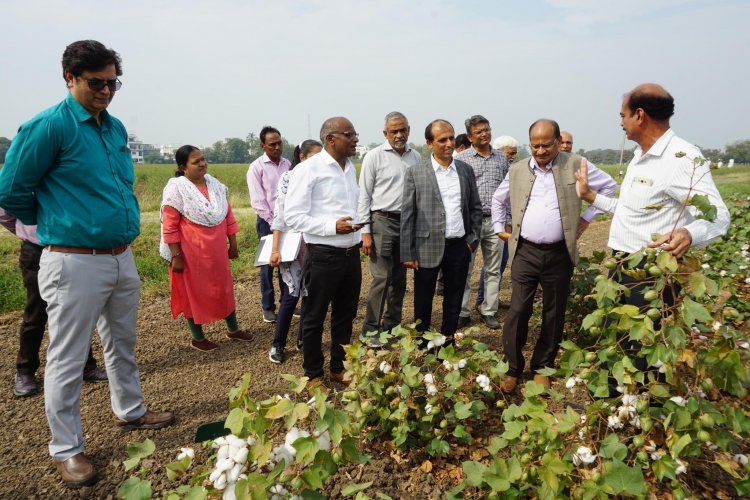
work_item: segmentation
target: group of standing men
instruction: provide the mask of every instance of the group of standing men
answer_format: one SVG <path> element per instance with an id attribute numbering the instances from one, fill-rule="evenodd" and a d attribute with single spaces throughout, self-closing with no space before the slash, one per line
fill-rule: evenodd
<path id="1" fill-rule="evenodd" d="M 337 116 L 324 121 L 319 135 L 325 149 L 296 167 L 287 191 L 285 223 L 303 234 L 308 248 L 303 273 L 308 293 L 303 329 L 304 372 L 312 384 L 322 384 L 324 359 L 321 344 L 325 315 L 331 306 L 331 380 L 344 383 L 343 346 L 350 341 L 361 285 L 360 249 L 369 256 L 374 283 L 369 295 L 363 333 L 390 328 L 401 323 L 406 267 L 414 270 L 414 313 L 420 332 L 429 329 L 438 271 L 444 278 L 442 333 L 451 339 L 468 302 L 465 290 L 474 253 L 480 245 L 486 270 L 482 321 L 491 328 L 499 327 L 495 319 L 502 249 L 507 240 L 513 281 L 511 302 L 502 337 L 511 369 L 501 388 L 512 392 L 525 367 L 522 353 L 536 289 L 541 283 L 543 298 L 543 327 L 530 364 L 533 371 L 552 366 L 560 342 L 570 276 L 578 255 L 576 241 L 599 210 L 615 212 L 609 244 L 615 251 L 634 252 L 646 245 L 658 246 L 680 258 L 690 246 L 703 246 L 720 237 L 728 229 L 729 215 L 706 167 L 691 163 L 701 151 L 675 136 L 668 123 L 674 107 L 672 97 L 658 85 L 645 84 L 625 95 L 621 112 L 623 129 L 639 145 L 624 180 L 620 200 L 614 199 L 615 181 L 581 157 L 563 151 L 563 138 L 556 121 L 538 119 L 529 130 L 532 157 L 509 165 L 504 155 L 490 147 L 490 122 L 478 115 L 465 122 L 471 146 L 454 158 L 455 132 L 446 120 L 433 120 L 424 130 L 431 157 L 422 160 L 408 145 L 409 123 L 400 112 L 387 115 L 384 130 L 386 142 L 367 155 L 358 187 L 353 163 L 358 135 L 349 119 Z M 70 44 L 63 55 L 61 69 L 70 95 L 20 127 L 0 172 L 0 207 L 26 225 L 38 225 L 38 243 L 42 250 L 38 278 L 40 296 L 47 304 L 49 339 L 45 377 L 45 408 L 51 432 L 50 453 L 64 483 L 75 487 L 93 482 L 97 473 L 85 454 L 80 412 L 80 390 L 93 330 L 101 337 L 115 423 L 122 430 L 163 428 L 175 421 L 172 412 L 155 413 L 145 408 L 135 356 L 135 330 L 140 283 L 130 246 L 141 230 L 139 208 L 133 191 L 134 175 L 125 127 L 105 110 L 120 88 L 121 62 L 118 53 L 91 39 Z M 714 221 L 700 220 L 692 209 L 680 210 L 688 193 L 706 195 L 719 213 Z M 269 169 L 282 167 L 279 133 L 273 147 Z M 267 231 L 268 214 L 258 207 L 258 233 Z M 661 212 L 643 208 L 657 202 L 666 206 Z M 264 298 L 263 309 L 272 312 L 273 298 Z M 581 198 L 592 204 L 581 216 Z M 653 243 L 649 238 L 653 232 L 663 235 Z"/>

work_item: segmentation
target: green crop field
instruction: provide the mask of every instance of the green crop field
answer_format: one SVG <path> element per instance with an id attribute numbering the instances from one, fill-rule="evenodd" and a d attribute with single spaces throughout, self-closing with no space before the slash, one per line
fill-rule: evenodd
<path id="1" fill-rule="evenodd" d="M 167 264 L 158 255 L 159 230 L 158 213 L 162 190 L 168 179 L 174 175 L 174 165 L 147 165 L 135 166 L 135 190 L 141 206 L 142 214 L 141 234 L 132 246 L 142 280 L 144 294 L 167 294 L 168 290 Z M 232 272 L 237 280 L 255 272 L 253 265 L 257 239 L 255 228 L 255 215 L 245 209 L 250 207 L 246 181 L 247 164 L 211 164 L 208 172 L 228 186 L 230 202 L 237 212 L 236 216 L 241 229 L 238 239 L 240 258 L 232 263 Z M 0 237 L 0 313 L 23 309 L 25 302 L 25 292 L 17 266 L 19 241 L 4 231 Z M 712 174 L 723 197 L 740 196 L 750 196 L 750 166 L 738 166 L 732 169 L 713 170 Z M 619 165 L 604 165 L 600 167 L 618 179 Z M 357 162 L 357 171 L 361 164 Z"/>

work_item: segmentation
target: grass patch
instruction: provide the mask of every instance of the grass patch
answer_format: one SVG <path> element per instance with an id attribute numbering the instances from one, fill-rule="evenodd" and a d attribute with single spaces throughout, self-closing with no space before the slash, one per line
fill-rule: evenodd
<path id="1" fill-rule="evenodd" d="M 0 239 L 0 313 L 24 309 L 26 298 L 25 290 L 18 265 L 18 261 L 20 250 L 20 242 L 17 238 L 3 235 Z"/>

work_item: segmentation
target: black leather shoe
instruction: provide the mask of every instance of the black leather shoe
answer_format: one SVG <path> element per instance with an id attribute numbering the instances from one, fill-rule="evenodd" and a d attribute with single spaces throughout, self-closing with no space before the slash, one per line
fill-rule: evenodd
<path id="1" fill-rule="evenodd" d="M 34 375 L 30 374 L 16 373 L 13 391 L 14 395 L 18 397 L 28 397 L 36 394 L 40 391 Z"/>
<path id="2" fill-rule="evenodd" d="M 59 461 L 55 460 L 55 465 L 59 473 L 64 484 L 69 487 L 79 487 L 93 484 L 96 480 L 96 472 L 93 465 L 83 453 L 80 453 L 63 461 Z"/>
<path id="3" fill-rule="evenodd" d="M 470 326 L 471 324 L 471 318 L 468 316 L 459 316 L 457 326 L 457 328 L 465 328 Z"/>

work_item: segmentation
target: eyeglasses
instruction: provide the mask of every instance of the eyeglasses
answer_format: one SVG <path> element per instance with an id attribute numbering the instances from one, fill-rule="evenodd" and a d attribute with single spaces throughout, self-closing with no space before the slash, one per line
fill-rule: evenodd
<path id="1" fill-rule="evenodd" d="M 544 150 L 548 150 L 552 148 L 557 142 L 557 138 L 553 141 L 548 143 L 538 144 L 530 144 L 531 149 L 534 150 L 540 149 Z"/>
<path id="2" fill-rule="evenodd" d="M 476 130 L 472 131 L 472 135 L 476 135 L 477 136 L 491 133 L 491 129 L 490 127 L 486 127 L 479 130 Z"/>
<path id="3" fill-rule="evenodd" d="M 118 79 L 112 80 L 105 80 L 97 78 L 88 79 L 84 78 L 76 77 L 86 81 L 89 88 L 93 91 L 101 91 L 106 86 L 111 92 L 115 92 L 119 90 L 122 86 L 122 82 Z"/>
<path id="4" fill-rule="evenodd" d="M 348 139 L 352 139 L 354 137 L 359 137 L 359 133 L 352 131 L 340 132 L 336 131 L 338 132 L 331 132 L 331 136 L 337 134 L 342 135 Z"/>

